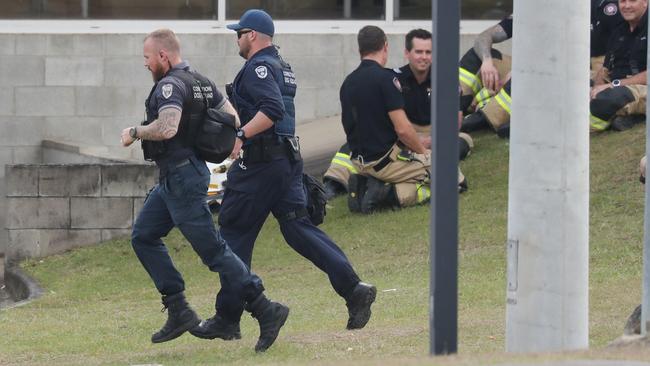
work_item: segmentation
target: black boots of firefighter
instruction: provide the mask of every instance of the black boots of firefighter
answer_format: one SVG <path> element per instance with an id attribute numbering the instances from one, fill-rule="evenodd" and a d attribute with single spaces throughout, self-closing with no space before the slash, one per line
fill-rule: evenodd
<path id="1" fill-rule="evenodd" d="M 245 307 L 258 322 L 260 330 L 259 338 L 255 347 L 255 352 L 264 352 L 273 344 L 277 337 L 289 314 L 289 308 L 283 304 L 271 301 L 261 294 L 254 301 L 247 303 Z"/>
<path id="2" fill-rule="evenodd" d="M 328 201 L 335 197 L 347 193 L 346 189 L 344 185 L 332 179 L 328 178 L 323 178 L 323 184 L 325 191 L 325 196 Z"/>
<path id="3" fill-rule="evenodd" d="M 361 201 L 361 213 L 368 214 L 383 208 L 399 207 L 399 202 L 395 190 L 394 184 L 384 182 L 373 177 L 367 177 L 366 190 Z"/>
<path id="4" fill-rule="evenodd" d="M 370 319 L 371 313 L 371 305 L 375 300 L 377 291 L 375 286 L 361 282 L 360 281 L 355 287 L 350 295 L 346 298 L 346 305 L 348 309 L 349 317 L 347 324 L 347 329 L 360 329 L 364 327 Z"/>
<path id="5" fill-rule="evenodd" d="M 183 293 L 182 292 L 177 294 L 162 297 L 163 311 L 167 309 L 168 318 L 163 327 L 156 333 L 152 335 L 151 341 L 154 343 L 159 343 L 172 340 L 180 336 L 185 332 L 193 328 L 199 324 L 200 320 L 197 315 L 187 302 Z"/>
<path id="6" fill-rule="evenodd" d="M 351 174 L 348 181 L 348 206 L 350 211 L 357 213 L 361 212 L 361 205 L 364 194 L 366 190 L 367 177 L 357 174 Z"/>
<path id="7" fill-rule="evenodd" d="M 482 111 L 480 110 L 470 114 L 463 118 L 460 129 L 461 132 L 469 133 L 480 130 L 485 129 L 489 127 L 489 123 L 486 117 Z"/>

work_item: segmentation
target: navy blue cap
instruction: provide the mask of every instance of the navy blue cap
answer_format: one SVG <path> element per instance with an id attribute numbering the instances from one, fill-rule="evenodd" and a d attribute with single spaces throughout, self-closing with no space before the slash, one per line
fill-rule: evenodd
<path id="1" fill-rule="evenodd" d="M 258 9 L 250 9 L 245 12 L 242 16 L 237 24 L 228 24 L 226 28 L 237 31 L 243 29 L 250 29 L 272 36 L 274 35 L 274 26 L 273 21 L 269 14 L 262 10 Z"/>

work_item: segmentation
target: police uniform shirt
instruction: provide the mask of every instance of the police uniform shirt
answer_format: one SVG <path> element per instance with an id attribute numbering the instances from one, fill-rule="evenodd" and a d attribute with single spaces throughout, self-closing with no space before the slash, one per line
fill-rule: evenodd
<path id="1" fill-rule="evenodd" d="M 244 100 L 252 105 L 252 108 L 245 108 L 241 105 L 237 105 L 236 99 L 234 99 L 235 107 L 239 114 L 242 126 L 252 119 L 257 111 L 261 112 L 275 123 L 284 117 L 285 110 L 281 92 L 270 66 L 258 59 L 262 56 L 270 54 L 277 57 L 277 51 L 275 46 L 268 46 L 254 54 L 244 65 L 237 75 L 233 84 L 236 93 Z"/>
<path id="2" fill-rule="evenodd" d="M 399 68 L 393 69 L 401 85 L 402 93 L 404 100 L 404 108 L 410 122 L 417 125 L 424 126 L 430 125 L 430 102 L 431 90 L 430 69 L 425 80 L 419 85 L 409 65 L 408 64 Z"/>
<path id="3" fill-rule="evenodd" d="M 624 21 L 618 8 L 618 0 L 591 0 L 591 31 L 590 35 L 591 41 L 591 45 L 590 49 L 591 57 L 595 57 L 605 55 L 607 48 L 607 43 L 609 38 L 616 27 Z"/>
<path id="4" fill-rule="evenodd" d="M 635 75 L 646 70 L 647 44 L 647 11 L 635 29 L 630 31 L 628 22 L 623 22 L 616 27 L 608 43 L 606 56 L 604 66 L 608 69 L 610 80 L 619 79 L 623 79 L 629 76 Z"/>
<path id="5" fill-rule="evenodd" d="M 510 15 L 499 22 L 498 25 L 502 27 L 506 34 L 508 38 L 508 39 L 512 38 L 513 30 L 513 18 L 512 14 Z"/>
<path id="6" fill-rule="evenodd" d="M 164 77 L 157 82 L 151 95 L 148 100 L 147 111 L 153 115 L 147 115 L 147 120 L 152 121 L 158 118 L 160 111 L 167 108 L 174 108 L 182 112 L 184 103 L 192 100 L 194 96 L 185 84 L 177 77 L 172 74 L 184 69 L 190 70 L 189 62 L 183 61 L 172 67 Z M 180 141 L 180 133 L 184 126 L 179 125 L 179 131 L 175 136 L 170 139 L 165 141 L 167 149 L 164 155 L 155 159 L 158 161 L 168 160 L 173 161 L 189 157 L 194 153 L 191 149 L 183 147 Z M 211 83 L 212 91 L 212 96 L 208 100 L 212 107 L 220 108 L 225 103 L 226 99 L 218 90 L 215 85 Z"/>
<path id="7" fill-rule="evenodd" d="M 398 139 L 392 123 L 387 112 L 404 108 L 404 104 L 399 81 L 393 72 L 384 68 L 372 60 L 362 60 L 358 68 L 346 77 L 340 89 L 340 98 L 342 110 L 342 122 L 353 158 L 361 155 L 366 162 L 374 161 L 383 156 Z"/>

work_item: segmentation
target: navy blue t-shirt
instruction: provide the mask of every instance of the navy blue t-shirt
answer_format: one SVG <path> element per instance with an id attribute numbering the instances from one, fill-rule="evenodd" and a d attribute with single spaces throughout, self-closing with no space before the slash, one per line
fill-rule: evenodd
<path id="1" fill-rule="evenodd" d="M 607 49 L 607 43 L 612 33 L 617 26 L 624 21 L 618 8 L 618 0 L 591 0 L 591 24 L 590 43 L 591 41 L 590 51 L 591 57 L 601 56 L 606 54 Z"/>
<path id="2" fill-rule="evenodd" d="M 431 88 L 430 69 L 426 78 L 422 83 L 418 83 L 408 63 L 407 65 L 391 70 L 396 74 L 401 85 L 402 93 L 404 100 L 404 108 L 408 118 L 411 123 L 422 126 L 427 126 L 431 124 L 431 115 L 430 111 L 431 107 Z"/>
<path id="3" fill-rule="evenodd" d="M 502 27 L 506 34 L 508 38 L 508 39 L 512 38 L 513 30 L 513 18 L 512 14 L 510 15 L 499 22 L 498 25 Z"/>
<path id="4" fill-rule="evenodd" d="M 380 66 L 377 62 L 370 60 L 363 60 L 358 68 L 346 77 L 340 89 L 340 98 L 342 110 L 342 122 L 353 158 L 362 155 L 365 161 L 373 161 L 383 156 L 398 139 L 392 123 L 389 117 L 388 112 L 404 108 L 400 82 L 393 72 Z"/>

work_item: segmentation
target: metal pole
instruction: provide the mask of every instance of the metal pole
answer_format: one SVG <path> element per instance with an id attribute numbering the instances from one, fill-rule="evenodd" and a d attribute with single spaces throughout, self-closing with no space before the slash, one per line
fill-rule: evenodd
<path id="1" fill-rule="evenodd" d="M 353 0 L 344 0 L 343 5 L 343 15 L 344 19 L 350 19 L 352 15 L 351 16 L 352 11 L 351 2 Z"/>
<path id="2" fill-rule="evenodd" d="M 588 348 L 589 190 L 589 19 L 589 0 L 547 0 L 543 6 L 527 0 L 515 0 L 512 79 L 512 125 L 510 134 L 507 266 L 506 344 L 507 352 L 547 352 Z"/>
<path id="3" fill-rule="evenodd" d="M 226 19 L 226 0 L 217 0 L 217 18 L 218 22 L 222 24 L 225 23 Z"/>
<path id="4" fill-rule="evenodd" d="M 394 21 L 394 0 L 386 0 L 385 3 L 385 18 L 386 22 L 391 23 Z"/>
<path id="5" fill-rule="evenodd" d="M 645 188 L 644 232 L 643 266 L 642 310 L 641 321 L 641 333 L 643 336 L 647 336 L 650 325 L 649 323 L 650 319 L 650 183 L 646 183 Z M 646 157 L 650 157 L 650 147 L 648 143 L 650 140 L 650 124 L 646 122 Z M 650 105 L 646 100 L 646 116 L 650 116 Z M 650 170 L 648 170 L 647 160 L 646 162 L 646 179 Z M 650 89 L 650 76 L 649 74 L 647 85 Z M 648 53 L 647 60 L 650 60 L 650 53 Z M 650 16 L 648 20 L 650 22 Z"/>
<path id="6" fill-rule="evenodd" d="M 432 85 L 431 108 L 432 121 L 431 138 L 432 143 L 431 156 L 432 163 L 430 221 L 430 355 L 443 355 L 457 352 L 457 319 L 458 297 L 457 289 L 458 257 L 458 130 L 457 124 L 459 103 L 458 92 L 459 21 L 460 15 L 459 0 L 432 0 L 432 33 L 433 39 L 431 81 Z"/>
<path id="7" fill-rule="evenodd" d="M 88 0 L 81 0 L 81 4 L 82 18 L 87 19 L 88 17 Z"/>

